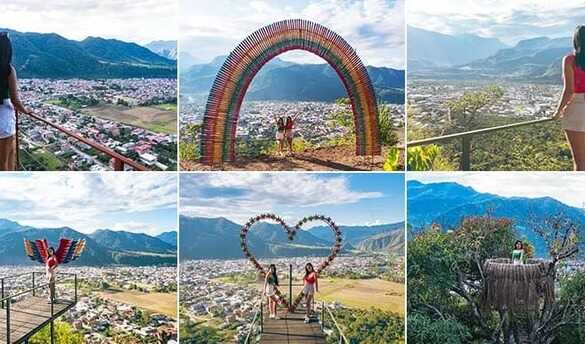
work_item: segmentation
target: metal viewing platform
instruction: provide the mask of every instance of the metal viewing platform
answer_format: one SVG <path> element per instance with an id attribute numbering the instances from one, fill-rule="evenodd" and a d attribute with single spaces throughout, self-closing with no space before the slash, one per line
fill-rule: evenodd
<path id="1" fill-rule="evenodd" d="M 78 293 L 78 282 L 76 274 L 59 273 L 54 285 L 72 284 L 74 295 L 57 295 L 56 299 L 49 300 L 48 291 L 49 283 L 37 284 L 35 280 L 44 280 L 44 273 L 37 272 L 8 276 L 0 279 L 2 296 L 0 303 L 0 344 L 10 344 L 27 343 L 30 338 L 44 327 L 50 324 L 51 343 L 55 344 L 54 321 L 70 309 L 77 303 Z M 32 284 L 32 287 L 24 290 L 19 290 L 22 284 L 27 285 Z M 12 285 L 9 281 L 15 281 Z"/>
<path id="2" fill-rule="evenodd" d="M 19 121 L 20 115 L 25 115 L 35 120 L 47 125 L 76 140 L 91 147 L 97 151 L 108 156 L 112 159 L 112 166 L 115 171 L 121 171 L 125 170 L 126 166 L 136 171 L 147 171 L 148 169 L 143 165 L 115 151 L 110 148 L 82 136 L 81 135 L 52 122 L 36 114 L 21 114 L 17 112 L 16 114 L 17 122 L 16 128 L 17 134 L 16 136 L 17 140 L 17 147 L 20 147 L 19 142 Z M 20 160 L 17 154 L 17 163 L 20 167 Z M 18 154 L 21 149 L 17 149 Z"/>
<path id="3" fill-rule="evenodd" d="M 313 317 L 309 323 L 304 322 L 305 313 L 301 308 L 296 312 L 289 312 L 285 309 L 280 309 L 279 312 L 280 319 L 266 319 L 264 315 L 268 312 L 265 303 L 261 302 L 251 323 L 249 331 L 244 341 L 245 344 L 259 343 L 260 344 L 278 344 L 282 343 L 293 344 L 325 344 L 328 338 L 333 338 L 340 344 L 349 344 L 349 342 L 343 333 L 331 310 L 325 303 L 321 303 L 320 311 Z"/>

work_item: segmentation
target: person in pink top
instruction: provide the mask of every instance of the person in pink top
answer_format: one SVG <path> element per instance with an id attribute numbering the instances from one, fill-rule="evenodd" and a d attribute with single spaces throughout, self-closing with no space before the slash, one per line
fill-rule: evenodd
<path id="1" fill-rule="evenodd" d="M 48 248 L 48 254 L 45 266 L 46 268 L 46 274 L 50 292 L 49 301 L 50 303 L 55 300 L 55 289 L 56 271 L 58 264 L 58 260 L 55 255 L 55 251 L 53 247 Z"/>
<path id="2" fill-rule="evenodd" d="M 568 55 L 563 58 L 563 78 L 564 86 L 562 95 L 553 118 L 556 119 L 561 119 L 563 128 L 570 144 L 574 163 L 574 169 L 578 171 L 585 171 L 585 26 L 581 25 L 576 28 L 573 38 L 574 53 Z"/>

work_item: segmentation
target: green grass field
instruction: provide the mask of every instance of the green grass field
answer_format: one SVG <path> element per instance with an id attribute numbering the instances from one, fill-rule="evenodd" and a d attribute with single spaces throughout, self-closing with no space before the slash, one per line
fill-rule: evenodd
<path id="1" fill-rule="evenodd" d="M 158 108 L 162 110 L 169 111 L 176 113 L 177 111 L 177 104 L 175 103 L 163 103 L 165 104 L 161 104 L 153 106 L 153 107 Z"/>
<path id="2" fill-rule="evenodd" d="M 37 170 L 58 171 L 63 169 L 64 164 L 57 156 L 50 152 L 42 148 L 38 148 L 28 152 L 21 151 L 21 161 L 22 165 L 29 169 L 33 170 Z"/>

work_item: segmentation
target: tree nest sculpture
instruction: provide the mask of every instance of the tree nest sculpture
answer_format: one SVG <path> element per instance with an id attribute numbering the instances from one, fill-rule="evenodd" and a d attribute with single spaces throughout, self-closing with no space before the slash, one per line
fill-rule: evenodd
<path id="1" fill-rule="evenodd" d="M 530 259 L 524 264 L 520 264 L 514 265 L 510 259 L 504 258 L 489 259 L 484 263 L 485 283 L 482 299 L 484 307 L 502 311 L 525 312 L 536 311 L 544 304 L 551 304 L 554 300 L 554 271 L 551 270 L 551 262 L 540 259 Z"/>

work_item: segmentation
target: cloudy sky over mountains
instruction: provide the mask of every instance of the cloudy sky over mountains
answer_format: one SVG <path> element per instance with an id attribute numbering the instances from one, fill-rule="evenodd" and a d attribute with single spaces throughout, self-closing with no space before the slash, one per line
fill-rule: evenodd
<path id="1" fill-rule="evenodd" d="M 251 33 L 264 26 L 280 20 L 295 18 L 311 20 L 322 24 L 341 35 L 357 52 L 367 65 L 404 68 L 404 0 L 367 0 L 361 1 L 339 0 L 277 0 L 273 1 L 265 0 L 243 1 L 217 0 L 214 1 L 182 1 L 180 11 L 181 50 L 188 52 L 201 62 L 208 62 L 216 56 L 226 55 Z M 325 63 L 322 59 L 318 58 L 307 52 L 290 52 L 280 56 L 284 59 L 300 63 Z"/>
<path id="2" fill-rule="evenodd" d="M 203 217 L 224 217 L 241 224 L 260 213 L 273 212 L 294 224 L 304 217 L 318 213 L 330 216 L 340 225 L 372 225 L 399 222 L 404 220 L 404 177 L 400 174 L 348 174 L 326 173 L 313 174 L 295 173 L 224 173 L 222 174 L 182 174 L 180 195 L 181 215 Z"/>
<path id="3" fill-rule="evenodd" d="M 53 173 L 19 174 L 7 174 L 0 177 L 0 217 L 12 220 L 24 225 L 39 227 L 60 227 L 67 226 L 84 233 L 90 233 L 97 229 L 123 230 L 154 235 L 163 232 L 177 229 L 176 218 L 176 191 L 177 177 L 173 174 L 145 174 L 133 173 L 125 174 L 91 173 L 67 174 Z"/>
<path id="4" fill-rule="evenodd" d="M 407 176 L 409 180 L 416 180 L 424 183 L 447 182 L 454 182 L 471 187 L 479 192 L 490 193 L 506 197 L 526 197 L 530 198 L 551 197 L 571 206 L 581 208 L 585 206 L 585 200 L 582 195 L 585 195 L 585 175 L 577 173 L 558 173 L 554 172 L 529 174 L 520 172 L 495 172 L 487 173 L 465 172 L 456 173 L 440 172 L 432 173 L 411 173 Z"/>
<path id="5" fill-rule="evenodd" d="M 19 0 L 3 2 L 0 14 L 0 27 L 24 32 L 57 33 L 69 39 L 82 40 L 89 36 L 97 36 L 105 38 L 111 38 L 143 44 L 156 40 L 176 40 L 178 27 L 176 23 L 178 2 L 174 0 L 56 0 L 49 1 L 43 0 Z"/>
<path id="6" fill-rule="evenodd" d="M 505 43 L 512 45 L 520 40 L 540 36 L 547 36 L 553 38 L 571 36 L 577 24 L 585 24 L 585 3 L 581 0 L 545 1 L 521 0 L 442 0 L 438 1 L 410 0 L 408 4 L 408 23 L 413 26 L 428 30 L 449 34 L 473 33 L 481 36 L 498 38 Z"/>

